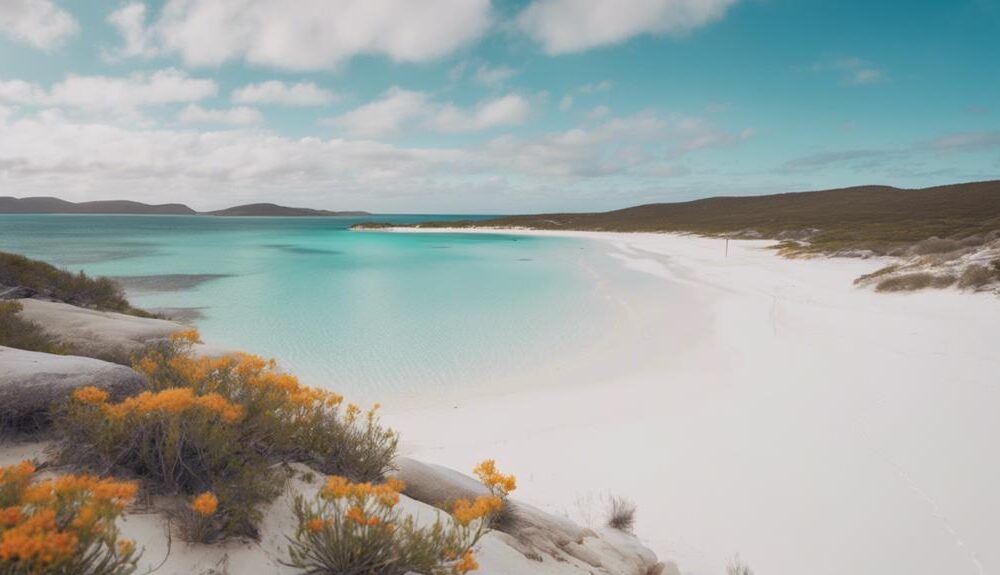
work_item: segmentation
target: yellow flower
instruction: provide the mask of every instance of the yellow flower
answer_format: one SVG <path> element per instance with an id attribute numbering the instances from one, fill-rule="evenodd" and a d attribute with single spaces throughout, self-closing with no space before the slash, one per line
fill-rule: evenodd
<path id="1" fill-rule="evenodd" d="M 206 517 L 212 515 L 216 512 L 218 505 L 218 500 L 215 495 L 210 492 L 205 492 L 196 497 L 191 504 L 192 509 L 198 514 Z"/>
<path id="2" fill-rule="evenodd" d="M 494 493 L 499 492 L 500 496 L 505 496 L 516 489 L 516 478 L 512 475 L 504 475 L 497 470 L 494 460 L 490 459 L 482 462 L 474 468 L 474 472 L 483 484 L 490 488 Z"/>
<path id="3" fill-rule="evenodd" d="M 307 527 L 310 532 L 316 533 L 320 531 L 325 527 L 326 523 L 322 519 L 318 518 L 312 518 L 307 523 Z"/>
<path id="4" fill-rule="evenodd" d="M 86 403 L 100 404 L 105 402 L 109 397 L 108 393 L 93 386 L 88 386 L 77 389 L 73 392 L 72 397 L 74 400 Z"/>
<path id="5" fill-rule="evenodd" d="M 365 525 L 367 523 L 367 519 L 364 514 L 362 509 L 356 506 L 352 506 L 345 512 L 345 517 L 361 525 Z"/>

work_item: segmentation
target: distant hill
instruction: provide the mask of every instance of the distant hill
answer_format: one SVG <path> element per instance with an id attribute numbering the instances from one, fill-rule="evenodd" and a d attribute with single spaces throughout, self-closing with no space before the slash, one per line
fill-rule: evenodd
<path id="1" fill-rule="evenodd" d="M 221 210 L 206 212 L 207 215 L 218 216 L 278 216 L 282 217 L 297 216 L 359 216 L 372 215 L 367 212 L 361 211 L 335 211 L 306 208 L 301 208 L 282 206 L 271 203 L 256 203 L 237 206 Z"/>
<path id="2" fill-rule="evenodd" d="M 30 197 L 24 198 L 0 197 L 0 214 L 134 214 L 157 215 L 202 215 L 225 216 L 358 216 L 372 215 L 367 212 L 359 211 L 335 211 L 289 207 L 268 203 L 260 203 L 237 206 L 221 210 L 200 213 L 183 204 L 164 204 L 154 205 L 124 200 L 94 201 L 75 203 L 52 197 Z"/>
<path id="3" fill-rule="evenodd" d="M 830 190 L 741 197 L 716 197 L 676 203 L 658 203 L 599 213 L 561 213 L 509 216 L 477 221 L 445 221 L 416 224 L 420 228 L 485 227 L 517 227 L 533 229 L 560 230 L 650 232 L 664 231 L 774 238 L 808 238 L 812 249 L 824 251 L 861 247 L 872 249 L 934 237 L 968 236 L 1000 229 L 1000 179 L 910 190 L 884 186 L 864 186 Z M 357 228 L 377 228 L 385 224 L 359 224 Z"/>
<path id="4" fill-rule="evenodd" d="M 152 205 L 127 200 L 95 201 L 75 203 L 52 197 L 30 197 L 24 198 L 0 197 L 0 213 L 41 214 L 147 214 L 170 215 L 194 215 L 198 212 L 182 204 L 166 204 Z"/>

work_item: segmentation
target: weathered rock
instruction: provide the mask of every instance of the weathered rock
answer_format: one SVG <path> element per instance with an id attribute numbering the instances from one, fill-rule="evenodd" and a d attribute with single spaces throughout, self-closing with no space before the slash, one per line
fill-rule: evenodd
<path id="1" fill-rule="evenodd" d="M 20 429 L 43 424 L 52 405 L 65 399 L 75 389 L 86 386 L 94 386 L 107 391 L 115 398 L 138 393 L 146 384 L 142 376 L 130 368 L 91 358 L 49 354 L 16 349 L 0 346 L 0 424 Z"/>
<path id="2" fill-rule="evenodd" d="M 57 342 L 70 347 L 74 353 L 85 356 L 120 361 L 147 345 L 186 328 L 183 324 L 171 321 L 151 318 L 144 318 L 113 312 L 101 311 L 74 306 L 69 304 L 31 299 L 20 299 L 23 309 L 20 314 L 24 319 L 37 323 Z"/>
<path id="3" fill-rule="evenodd" d="M 657 575 L 665 568 L 653 552 L 646 548 L 631 534 L 608 528 L 593 530 L 578 525 L 567 518 L 555 516 L 522 502 L 508 500 L 507 505 L 512 506 L 516 521 L 508 533 L 494 533 L 495 537 L 527 558 L 544 562 L 546 558 L 579 570 L 574 572 L 613 575 L 634 573 Z M 474 479 L 447 468 L 406 458 L 398 458 L 396 476 L 407 484 L 404 494 L 413 499 L 434 506 L 440 506 L 449 501 L 461 498 L 473 498 L 487 493 L 486 488 Z"/>

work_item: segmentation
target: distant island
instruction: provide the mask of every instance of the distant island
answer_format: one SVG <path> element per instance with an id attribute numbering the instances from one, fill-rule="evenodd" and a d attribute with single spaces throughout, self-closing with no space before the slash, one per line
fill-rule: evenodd
<path id="1" fill-rule="evenodd" d="M 0 214 L 122 214 L 145 215 L 189 215 L 234 216 L 293 217 L 304 216 L 364 216 L 372 214 L 362 211 L 339 211 L 281 206 L 273 203 L 259 203 L 242 205 L 209 212 L 199 212 L 183 204 L 176 203 L 164 204 L 147 204 L 139 202 L 124 200 L 92 201 L 75 203 L 53 197 L 30 197 L 24 198 L 0 197 Z"/>

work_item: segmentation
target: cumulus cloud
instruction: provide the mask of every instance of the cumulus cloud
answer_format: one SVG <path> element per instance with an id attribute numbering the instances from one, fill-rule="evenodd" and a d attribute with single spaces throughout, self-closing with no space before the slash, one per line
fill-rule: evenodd
<path id="1" fill-rule="evenodd" d="M 295 70 L 315 70 L 332 68 L 357 55 L 378 54 L 403 62 L 422 62 L 445 56 L 480 37 L 491 24 L 490 0 L 347 0 L 331 3 L 326 0 L 296 0 L 293 7 L 281 0 L 168 0 L 155 21 L 140 32 L 134 31 L 135 13 L 120 29 L 127 49 L 131 38 L 150 38 L 158 51 L 176 53 L 189 65 L 215 65 L 234 60 L 243 60 L 252 64 Z"/>
<path id="2" fill-rule="evenodd" d="M 621 179 L 601 184 L 602 178 L 627 177 L 660 179 L 683 176 L 688 171 L 678 160 L 686 155 L 692 133 L 682 127 L 682 118 L 648 113 L 610 119 L 598 125 L 527 137 L 499 136 L 482 143 L 455 147 L 409 147 L 363 139 L 286 137 L 262 128 L 229 128 L 207 131 L 191 129 L 140 129 L 71 118 L 51 111 L 5 116 L 0 108 L 0 169 L 7 194 L 38 195 L 57 189 L 68 199 L 92 199 L 96 196 L 156 200 L 166 196 L 200 207 L 263 200 L 381 209 L 524 209 L 533 190 L 549 188 L 544 201 L 557 202 L 567 194 L 589 189 L 626 194 Z M 218 120 L 211 110 L 195 109 L 190 120 Z M 580 182 L 572 188 L 563 185 L 567 179 Z"/>
<path id="3" fill-rule="evenodd" d="M 242 106 L 225 109 L 208 109 L 193 104 L 186 107 L 178 113 L 178 120 L 185 124 L 216 124 L 234 126 L 245 126 L 259 123 L 262 117 L 259 111 L 250 107 Z"/>
<path id="4" fill-rule="evenodd" d="M 720 19 L 737 0 L 535 0 L 516 17 L 518 27 L 539 42 L 549 54 L 560 54 L 578 52 L 596 47 L 617 44 L 639 35 L 646 34 L 679 36 Z"/>
<path id="5" fill-rule="evenodd" d="M 58 48 L 79 31 L 79 25 L 72 15 L 57 6 L 50 0 L 3 0 L 0 4 L 0 33 L 15 41 L 43 50 Z"/>
<path id="6" fill-rule="evenodd" d="M 248 85 L 236 90 L 232 94 L 232 101 L 239 103 L 249 103 L 280 104 L 294 106 L 311 106 L 327 104 L 337 100 L 335 93 L 317 86 L 314 82 L 303 82 L 292 84 L 288 84 L 278 81 L 267 81 L 260 83 Z"/>
<path id="7" fill-rule="evenodd" d="M 440 132 L 470 132 L 520 124 L 526 120 L 531 110 L 530 101 L 518 94 L 511 94 L 481 102 L 469 110 L 450 103 L 439 104 L 427 93 L 393 87 L 377 100 L 363 105 L 323 122 L 354 136 L 377 138 L 397 135 L 409 129 L 418 127 Z"/>
<path id="8" fill-rule="evenodd" d="M 131 110 L 141 106 L 193 102 L 215 95 L 217 87 L 213 80 L 193 78 L 176 69 L 165 69 L 150 74 L 138 73 L 124 77 L 70 75 L 46 89 L 38 85 L 18 80 L 0 80 L 0 102 L 32 106 L 69 107 L 87 110 Z"/>
<path id="9" fill-rule="evenodd" d="M 118 32 L 122 39 L 122 44 L 114 51 L 109 54 L 113 57 L 134 57 L 139 56 L 148 57 L 155 56 L 158 52 L 151 33 L 146 27 L 147 10 L 145 4 L 138 2 L 132 2 L 124 5 L 110 14 L 107 20 Z"/>
<path id="10" fill-rule="evenodd" d="M 477 104 L 473 110 L 465 110 L 450 104 L 445 105 L 438 109 L 428 121 L 426 125 L 432 129 L 443 132 L 471 132 L 506 126 L 519 125 L 527 119 L 531 111 L 531 106 L 528 100 L 519 94 L 509 94 L 502 97 L 489 100 Z"/>

